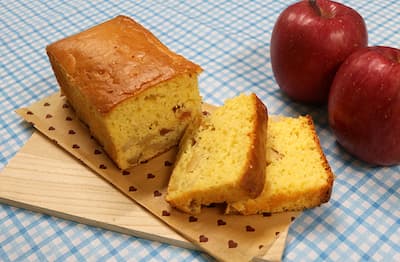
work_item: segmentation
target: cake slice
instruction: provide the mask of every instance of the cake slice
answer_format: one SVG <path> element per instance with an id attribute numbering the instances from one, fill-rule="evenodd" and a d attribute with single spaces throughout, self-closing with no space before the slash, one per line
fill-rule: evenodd
<path id="1" fill-rule="evenodd" d="M 268 132 L 266 143 L 267 151 L 266 158 L 267 164 L 266 171 L 268 175 L 266 179 L 264 189 L 260 196 L 256 198 L 228 204 L 226 213 L 238 213 L 246 215 L 261 213 L 271 213 L 287 211 L 297 211 L 318 206 L 325 202 L 329 201 L 333 184 L 334 177 L 322 150 L 311 117 L 309 116 L 302 116 L 297 118 L 283 117 L 269 117 Z"/>
<path id="2" fill-rule="evenodd" d="M 51 44 L 46 49 L 54 72 L 62 91 L 80 119 L 87 124 L 93 136 L 101 143 L 108 154 L 120 168 L 125 169 L 155 156 L 178 144 L 188 124 L 201 113 L 201 99 L 198 88 L 198 75 L 202 70 L 199 66 L 178 55 L 170 50 L 157 39 L 152 33 L 130 18 L 123 16 L 119 16 L 94 27 Z"/>
<path id="3" fill-rule="evenodd" d="M 172 206 L 186 212 L 195 214 L 201 212 L 201 206 L 213 203 L 229 203 L 250 198 L 255 198 L 262 192 L 265 180 L 265 144 L 268 118 L 267 109 L 255 94 L 246 95 L 242 94 L 234 98 L 227 100 L 223 106 L 216 109 L 211 115 L 196 119 L 188 128 L 182 140 L 176 162 L 168 186 L 166 199 Z"/>

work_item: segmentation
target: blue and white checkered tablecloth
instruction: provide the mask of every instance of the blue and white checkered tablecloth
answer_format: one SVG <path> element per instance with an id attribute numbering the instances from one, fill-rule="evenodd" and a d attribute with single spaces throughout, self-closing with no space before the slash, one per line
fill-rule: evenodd
<path id="1" fill-rule="evenodd" d="M 121 14 L 130 16 L 148 28 L 170 48 L 202 66 L 205 70 L 200 79 L 200 90 L 206 102 L 219 105 L 227 98 L 244 91 L 255 91 L 269 107 L 269 113 L 291 115 L 310 113 L 314 118 L 323 149 L 333 170 L 337 177 L 331 200 L 328 204 L 305 212 L 294 223 L 289 232 L 287 245 L 283 259 L 289 261 L 309 261 L 313 260 L 342 261 L 400 261 L 400 166 L 385 168 L 373 168 L 352 158 L 336 144 L 327 124 L 325 108 L 305 106 L 293 103 L 280 93 L 272 73 L 269 54 L 269 42 L 273 25 L 278 15 L 291 1 L 254 0 L 232 1 L 101 1 L 30 1 L 1 0 L 0 5 L 0 104 L 0 168 L 1 170 L 29 138 L 33 130 L 12 111 L 58 91 L 58 87 L 45 54 L 45 45 Z M 201 253 L 83 225 L 5 205 L 0 205 L 0 261 L 86 260 L 177 261 L 204 261 L 210 258 Z M 386 45 L 400 48 L 400 3 L 396 0 L 387 1 L 343 0 L 342 2 L 356 9 L 365 18 L 368 28 L 370 45 Z"/>

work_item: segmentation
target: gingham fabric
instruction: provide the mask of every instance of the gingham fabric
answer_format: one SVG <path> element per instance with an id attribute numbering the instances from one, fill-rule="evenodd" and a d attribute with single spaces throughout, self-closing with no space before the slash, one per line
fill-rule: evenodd
<path id="1" fill-rule="evenodd" d="M 1 0 L 0 5 L 0 85 L 0 168 L 1 170 L 31 136 L 32 128 L 14 113 L 14 109 L 25 106 L 59 90 L 45 54 L 45 45 L 121 14 L 130 16 L 152 31 L 159 39 L 173 50 L 201 65 L 205 70 L 200 79 L 201 94 L 206 102 L 219 105 L 227 98 L 243 92 L 255 91 L 267 105 L 270 113 L 294 116 L 307 113 L 313 116 L 323 149 L 336 176 L 334 188 L 330 202 L 320 207 L 304 212 L 291 226 L 283 259 L 289 261 L 310 261 L 314 260 L 333 261 L 400 261 L 400 166 L 385 168 L 374 168 L 354 159 L 337 145 L 327 124 L 326 108 L 305 106 L 292 102 L 282 95 L 274 79 L 270 65 L 269 44 L 272 28 L 278 15 L 291 1 L 188 1 L 55 1 Z M 84 260 L 125 261 L 205 261 L 211 259 L 206 254 L 95 228 L 5 205 L 0 205 L 0 261 L 80 261 Z M 353 7 L 364 17 L 368 28 L 370 45 L 386 45 L 400 48 L 400 3 L 396 0 L 388 1 L 344 0 L 343 3 Z"/>

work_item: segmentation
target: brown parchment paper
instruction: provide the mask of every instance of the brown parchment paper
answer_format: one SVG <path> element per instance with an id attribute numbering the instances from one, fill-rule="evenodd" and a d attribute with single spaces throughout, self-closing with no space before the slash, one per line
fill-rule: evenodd
<path id="1" fill-rule="evenodd" d="M 171 208 L 164 198 L 169 178 L 178 148 L 174 148 L 158 157 L 131 169 L 123 171 L 118 168 L 107 156 L 100 145 L 92 138 L 87 127 L 79 120 L 65 98 L 58 93 L 56 93 L 25 108 L 18 109 L 17 113 L 50 139 L 73 155 L 118 189 L 164 222 L 197 246 L 217 259 L 227 261 L 249 261 L 256 257 L 264 255 L 276 239 L 280 232 L 285 231 L 292 221 L 298 216 L 300 212 L 289 212 L 277 214 L 268 214 L 247 216 L 235 215 L 224 215 L 222 208 L 217 206 L 202 209 L 201 215 L 190 215 Z M 211 106 L 206 110 L 212 110 Z"/>

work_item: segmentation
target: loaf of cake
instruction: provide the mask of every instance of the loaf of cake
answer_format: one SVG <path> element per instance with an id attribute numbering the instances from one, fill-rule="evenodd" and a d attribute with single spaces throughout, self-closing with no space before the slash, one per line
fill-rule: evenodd
<path id="1" fill-rule="evenodd" d="M 215 110 L 210 116 L 207 115 L 196 119 L 189 126 L 181 142 L 177 158 L 168 186 L 166 200 L 173 206 L 185 212 L 195 214 L 200 212 L 202 205 L 208 205 L 214 203 L 229 203 L 256 197 L 262 192 L 265 181 L 265 146 L 268 118 L 267 109 L 255 94 L 246 95 L 242 94 L 226 101 L 224 105 Z"/>
<path id="2" fill-rule="evenodd" d="M 108 154 L 120 168 L 125 169 L 152 158 L 178 144 L 188 124 L 201 113 L 201 99 L 198 88 L 198 74 L 202 71 L 201 67 L 174 53 L 159 41 L 154 35 L 132 19 L 124 16 L 119 16 L 75 35 L 66 38 L 49 45 L 46 50 L 54 72 L 62 91 L 80 119 L 87 124 L 93 136 L 101 143 Z"/>
<path id="3" fill-rule="evenodd" d="M 273 213 L 287 211 L 297 211 L 318 206 L 325 202 L 329 201 L 334 179 L 333 175 L 323 152 L 320 146 L 319 140 L 316 134 L 313 122 L 310 116 L 302 116 L 297 118 L 269 116 L 268 133 L 266 143 L 267 151 L 266 158 L 267 164 L 266 171 L 268 175 L 265 182 L 264 190 L 257 198 L 228 204 L 226 211 L 228 213 L 238 213 L 246 215 L 261 213 Z"/>

